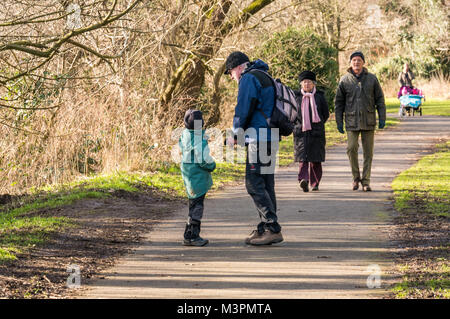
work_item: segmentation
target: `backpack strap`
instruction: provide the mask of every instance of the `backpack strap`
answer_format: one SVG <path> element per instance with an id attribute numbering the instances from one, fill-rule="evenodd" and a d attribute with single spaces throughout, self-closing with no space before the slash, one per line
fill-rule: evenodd
<path id="1" fill-rule="evenodd" d="M 263 88 L 270 86 L 274 87 L 274 106 L 275 108 L 276 98 L 277 100 L 276 88 L 274 83 L 274 79 L 266 72 L 262 70 L 257 69 L 253 69 L 248 72 L 249 73 L 255 76 L 258 80 Z M 269 119 L 269 118 L 262 110 L 262 109 L 257 107 L 256 109 L 265 119 L 267 123 Z M 255 112 L 251 109 L 251 113 Z"/>
<path id="2" fill-rule="evenodd" d="M 270 86 L 274 86 L 274 82 L 273 84 L 274 79 L 266 72 L 262 70 L 257 69 L 253 69 L 248 72 L 248 73 L 253 74 L 258 80 L 263 88 L 269 87 Z"/>

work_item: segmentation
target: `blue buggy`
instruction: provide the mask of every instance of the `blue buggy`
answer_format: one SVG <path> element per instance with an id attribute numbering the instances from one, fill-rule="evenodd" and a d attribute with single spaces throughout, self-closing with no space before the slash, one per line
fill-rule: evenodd
<path id="1" fill-rule="evenodd" d="M 399 98 L 400 102 L 400 106 L 399 115 L 401 117 L 406 115 L 406 112 L 410 117 L 411 115 L 411 109 L 413 117 L 417 111 L 422 117 L 422 99 L 424 99 L 424 96 L 420 95 L 407 94 L 409 95 L 404 95 Z"/>

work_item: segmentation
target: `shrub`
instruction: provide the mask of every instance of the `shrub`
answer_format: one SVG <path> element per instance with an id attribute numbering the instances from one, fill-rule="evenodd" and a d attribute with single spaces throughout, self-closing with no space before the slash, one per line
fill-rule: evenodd
<path id="1" fill-rule="evenodd" d="M 387 1 L 389 0 L 382 0 L 379 4 L 384 10 L 387 24 L 384 36 L 386 42 L 390 43 L 388 52 L 389 56 L 380 60 L 374 66 L 375 72 L 380 79 L 385 81 L 391 79 L 397 78 L 402 69 L 404 62 L 410 62 L 411 68 L 417 77 L 429 79 L 441 75 L 447 77 L 450 72 L 450 56 L 448 53 L 450 46 L 448 31 L 449 24 L 445 1 L 433 0 L 417 0 L 413 1 L 403 0 Z"/>
<path id="2" fill-rule="evenodd" d="M 325 92 L 330 109 L 334 108 L 333 102 L 339 78 L 339 69 L 337 60 L 338 54 L 337 50 L 332 47 L 317 34 L 308 28 L 299 29 L 289 28 L 287 30 L 275 33 L 265 40 L 261 46 L 256 49 L 254 56 L 263 60 L 269 64 L 270 72 L 275 78 L 279 78 L 285 83 L 294 89 L 299 89 L 298 76 L 303 70 L 310 70 L 316 73 L 317 79 L 317 87 Z"/>
<path id="3" fill-rule="evenodd" d="M 406 61 L 409 65 L 411 70 L 412 70 L 416 77 L 420 77 L 429 79 L 441 73 L 444 74 L 446 69 L 444 65 L 441 65 L 435 57 L 431 55 L 424 56 L 419 59 L 415 60 L 409 57 L 393 56 L 384 58 L 379 60 L 376 64 L 371 67 L 371 69 L 377 76 L 382 83 L 386 82 L 386 80 L 397 79 L 399 73 L 403 70 L 403 66 Z"/>

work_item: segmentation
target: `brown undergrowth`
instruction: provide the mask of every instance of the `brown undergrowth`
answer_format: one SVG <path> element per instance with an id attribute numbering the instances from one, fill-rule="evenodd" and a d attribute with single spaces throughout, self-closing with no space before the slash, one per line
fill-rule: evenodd
<path id="1" fill-rule="evenodd" d="M 110 198 L 80 200 L 72 205 L 59 208 L 44 210 L 34 213 L 40 216 L 50 216 L 67 217 L 74 222 L 72 227 L 65 228 L 63 232 L 56 232 L 50 235 L 49 241 L 44 245 L 39 245 L 17 256 L 17 260 L 6 263 L 0 265 L 0 298 L 70 298 L 78 289 L 69 289 L 67 282 L 70 275 L 67 268 L 79 267 L 81 278 L 81 286 L 93 279 L 98 278 L 100 271 L 113 265 L 116 258 L 132 250 L 139 242 L 144 234 L 151 230 L 161 219 L 166 218 L 175 210 L 182 205 L 181 201 L 176 199 L 169 200 L 151 192 L 130 193 L 123 191 L 115 191 Z"/>

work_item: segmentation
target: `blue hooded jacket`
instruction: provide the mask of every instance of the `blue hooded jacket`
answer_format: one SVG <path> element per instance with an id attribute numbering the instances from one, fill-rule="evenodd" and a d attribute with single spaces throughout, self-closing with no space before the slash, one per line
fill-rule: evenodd
<path id="1" fill-rule="evenodd" d="M 239 88 L 233 123 L 233 130 L 235 134 L 240 127 L 244 130 L 248 128 L 255 128 L 257 135 L 256 137 L 258 141 L 271 141 L 270 128 L 265 118 L 257 109 L 261 109 L 267 117 L 271 116 L 275 102 L 274 97 L 275 92 L 271 80 L 264 75 L 258 77 L 250 71 L 257 69 L 267 72 L 269 68 L 267 64 L 261 60 L 256 60 L 249 65 L 244 71 L 239 81 Z M 268 128 L 267 136 L 260 136 L 259 128 Z M 250 142 L 255 142 L 251 137 L 250 137 Z"/>

